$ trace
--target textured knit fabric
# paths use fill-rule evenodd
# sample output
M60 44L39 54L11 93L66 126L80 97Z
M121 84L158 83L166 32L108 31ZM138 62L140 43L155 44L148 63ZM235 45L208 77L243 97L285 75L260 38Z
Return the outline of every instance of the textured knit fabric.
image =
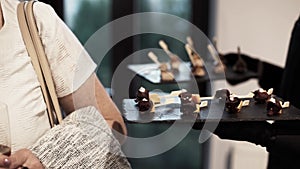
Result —
M34 144L30 148L35 155L39 158L43 165L47 168L56 169L60 168L67 169L124 169L131 168L126 158L122 152L119 143L112 133L104 118L100 114L95 107L85 107L74 112L65 118L63 123L53 128L49 131Z
M31 63L31 59L28 55L20 31L17 18L16 10L19 1L15 0L0 0L4 19L4 24L0 31L0 101L7 104L11 122L11 126L12 150L14 151L18 149L27 147L31 145L47 131L50 127L45 105L39 83L34 69ZM60 19L49 5L40 2L34 3L34 11L39 31L49 62L56 87L58 96L61 97L69 94L79 88L94 71L96 66L87 53L83 49L81 44L67 27Z

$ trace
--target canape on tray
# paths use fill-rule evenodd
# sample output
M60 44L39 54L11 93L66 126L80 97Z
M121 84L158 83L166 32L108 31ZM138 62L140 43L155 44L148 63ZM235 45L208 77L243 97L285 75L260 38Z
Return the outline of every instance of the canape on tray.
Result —
M266 101L270 99L273 92L273 89L272 88L267 91L261 88L258 89L251 93L255 94L254 95L253 97L256 102L256 103L261 104L268 102Z
M215 50L212 44L208 44L207 47L208 50L212 57L214 61L214 70L213 68L214 73L221 73L225 71L226 67L224 63L220 59L219 53Z
M178 56L170 51L167 44L162 40L159 41L159 46L164 50L169 57L170 58L170 62L171 70L177 72L175 71L179 71L179 67L181 63L179 56Z
M276 97L272 95L273 90L272 88L267 91L263 89L258 89L252 92L247 95L236 95L232 93L227 89L220 89L216 91L214 96L208 97L202 97L198 94L193 94L184 89L175 91L173 91L169 94L165 95L153 94L149 94L149 91L143 87L140 87L138 91L135 99L136 105L140 112L155 112L155 107L160 106L164 106L169 104L178 103L174 97L178 97L180 100L180 112L185 114L190 113L200 113L200 108L208 107L208 102L209 100L215 103L220 104L224 104L224 108L225 112L235 114L242 113L242 108L246 106L258 106L257 104L264 104L268 113L265 113L269 116L281 115L283 113L282 109L289 107L289 101L283 102ZM256 104L250 104L251 101L255 102ZM161 101L162 97L164 99L163 104Z
M233 66L233 71L237 73L243 73L247 72L247 65L246 63L241 56L241 50L239 46L238 45L237 51L238 49L237 54L238 52L238 58L236 62Z
M138 106L139 111L146 111L150 110L153 105L152 101L150 99L149 95L149 91L144 88L145 87L140 87L136 95L135 101L137 104L137 108Z
M159 62L157 57L153 52L149 52L148 55L149 58L155 63L159 66L161 81L174 81L174 76L173 72L169 70L167 63L163 63Z
M187 41L187 45L186 43L185 48L191 62L191 72L194 76L198 77L202 77L205 76L206 73L204 67L204 62L200 55L196 51L194 47L193 41L192 41L191 37L188 36L186 39Z
M186 43L185 48L189 56L191 63L191 72L194 76L198 77L202 77L205 76L206 73L204 67L204 63L199 54L196 53L188 43L187 45Z

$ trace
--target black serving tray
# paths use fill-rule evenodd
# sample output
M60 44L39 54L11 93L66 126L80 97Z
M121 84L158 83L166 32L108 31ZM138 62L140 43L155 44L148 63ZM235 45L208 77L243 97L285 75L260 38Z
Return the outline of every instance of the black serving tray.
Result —
M208 100L208 107L201 108L200 112L196 112L180 113L180 104L176 103L157 107L155 108L155 112L139 112L135 102L133 99L123 99L123 116L127 122L133 122L138 123L161 122L173 122L179 120L184 121L188 120L192 120L196 122L203 122L207 121L218 122L228 122L255 121L259 122L260 121L272 120L277 121L290 121L300 120L300 110L291 105L287 108L283 109L282 114L277 116L268 116L266 109L266 104L256 104L253 99L250 99L250 104L242 109L239 113L235 114L229 113L224 110L224 105L223 105L217 101Z

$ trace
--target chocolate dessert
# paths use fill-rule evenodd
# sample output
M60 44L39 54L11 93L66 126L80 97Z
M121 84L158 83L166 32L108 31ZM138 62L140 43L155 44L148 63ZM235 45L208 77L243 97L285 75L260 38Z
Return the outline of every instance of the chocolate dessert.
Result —
M193 75L197 77L201 77L205 76L206 72L205 73L203 62L199 55L194 52L192 52L192 55L191 53L193 59L192 70L191 70Z
M241 60L243 59L238 59L238 60L233 67L233 71L237 73L245 73L247 71L247 67L245 61Z
M205 76L206 73L204 69L204 65L203 61L198 53L196 53L194 47L193 49L192 44L186 44L185 47L186 50L190 59L191 63L191 71L192 75L196 76L197 77L201 77Z
M161 71L161 81L174 81L174 74L172 72L166 71Z
M234 65L233 66L233 71L237 73L245 73L247 70L247 66L246 62L242 59L240 49L240 47L238 47L238 59Z
M192 94L187 92L184 92L179 95L181 101L181 105L180 110L182 113L191 113L195 111L197 109L196 104L194 101Z
M160 64L159 68L160 70L166 72L164 71L168 71L168 65L165 63L161 63L163 64Z
M170 60L171 69L176 72L179 71L179 67L181 63L181 62L178 57L179 56L174 55L176 56L171 57Z
M254 95L253 97L256 103L262 104L266 103L266 101L270 99L271 96L267 93L268 92L262 89L259 89L251 93L255 94Z
M192 71L191 69L193 75L197 77L201 77L205 76L205 72L203 68L204 67L192 67Z
M145 98L142 99L142 100L137 103L139 110L140 111L146 111L151 110L149 109L153 106L152 105L151 101L150 101Z
M137 93L137 95L135 101L137 102L142 101L145 97L145 99L149 100L149 91L144 88L145 87L140 87Z
M161 74L161 81L174 81L174 76L172 72L168 70L168 65L166 64L161 64L159 68L160 68Z
M269 116L278 115L282 114L282 107L279 101L280 100L278 100L274 98L270 98L267 102L267 115Z
M229 99L230 95L230 91L227 89L219 89L221 90L217 90L214 96L215 100L216 99L226 100Z
M230 113L239 113L242 107L242 100L237 97L231 97L233 96L229 97L229 99L226 99L225 106L227 112Z
M140 87L140 88L137 93L137 95L135 101L136 103L137 101L137 106L140 112L141 111L146 111L150 109L152 107L152 103L150 99L149 98L149 91L144 88L145 87Z

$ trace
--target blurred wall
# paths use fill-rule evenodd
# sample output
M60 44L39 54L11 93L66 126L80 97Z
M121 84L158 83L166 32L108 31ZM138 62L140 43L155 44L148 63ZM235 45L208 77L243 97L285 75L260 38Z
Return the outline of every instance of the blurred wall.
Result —
M218 41L218 48L222 53L231 52L237 52L237 46L241 46L241 51L249 55L279 66L284 67L291 32L294 23L300 14L300 0L225 0L213 0L213 12L212 25L214 26L214 30L212 30L211 36L215 36ZM228 86L238 93L248 93L250 89L255 89L257 85L257 81L250 81L249 85L243 84L240 86Z
M300 14L300 0L212 0L211 22L210 24L212 28L210 35L212 37L216 37L218 41L217 45L220 52L224 53L237 51L237 46L241 46L241 52L284 68L290 36L294 23ZM262 148L249 143L242 142L238 143L230 141L226 141L213 137L211 140L211 151L208 166L209 169L227 169L240 168L247 169L247 166L255 167L256 169L265 168L267 163L267 152ZM224 86L218 83L214 84L216 88L227 88L237 94L246 94L250 91L258 88L257 80L253 79L239 85L231 86L228 84ZM251 161L251 165L245 165L245 159Z

